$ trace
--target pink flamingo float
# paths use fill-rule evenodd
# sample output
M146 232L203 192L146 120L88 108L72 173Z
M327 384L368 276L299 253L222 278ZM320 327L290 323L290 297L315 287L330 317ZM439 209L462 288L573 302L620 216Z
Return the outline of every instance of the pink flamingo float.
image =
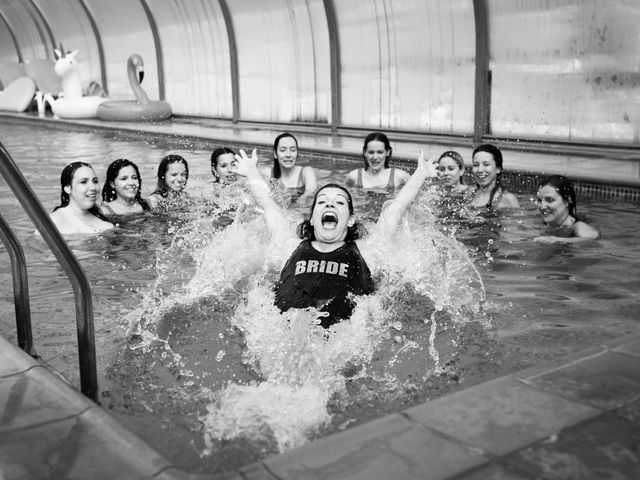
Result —
M127 65L127 72L130 85L136 98L136 101L129 101L111 100L101 104L98 108L97 116L101 119L115 121L158 121L168 119L172 114L171 106L168 102L161 100L149 100L148 96L141 86L142 79L144 78L144 65L142 57L138 54L133 54L128 58Z

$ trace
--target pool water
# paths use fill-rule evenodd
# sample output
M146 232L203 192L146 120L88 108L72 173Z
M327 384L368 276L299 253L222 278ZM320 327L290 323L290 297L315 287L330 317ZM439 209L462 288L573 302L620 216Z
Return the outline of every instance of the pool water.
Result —
M92 284L102 405L170 460L190 472L221 473L331 433L486 380L531 366L636 330L640 271L640 248L636 238L640 216L638 205L596 203L579 198L579 212L603 232L602 239L578 246L537 244L531 240L541 231L541 221L526 191L519 194L523 212L505 217L482 219L438 214L433 187L425 189L392 245L374 245L383 267L373 273L379 286L376 294L360 300L352 319L327 332L314 327L314 312L296 311L282 315L274 309L272 289L285 248L267 248L267 236L258 212L250 202L234 224L233 204L245 194L237 188L225 192L230 204L213 207L208 200L212 191L209 155L216 146L177 137L156 138L89 130L76 131L11 124L3 126L0 138L47 209L59 202L59 173L68 162L83 160L93 165L101 181L110 162L123 156L139 164L145 197L154 189L157 164L166 153L179 153L189 161L191 202L183 211L122 221L119 229L98 237L69 239ZM43 241L33 236L34 227L2 180L0 207L24 245L27 259L35 346L41 357L78 386L75 316L70 283ZM15 330L9 258L0 255L0 334L14 342ZM365 224L377 216L386 196L355 194L356 213ZM314 162L322 182L342 179L354 164L325 160ZM295 224L309 208L276 192ZM301 144L302 163L310 161Z

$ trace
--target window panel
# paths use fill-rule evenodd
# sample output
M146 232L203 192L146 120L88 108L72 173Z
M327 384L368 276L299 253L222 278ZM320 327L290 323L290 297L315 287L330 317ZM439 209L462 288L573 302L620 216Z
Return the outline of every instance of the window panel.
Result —
M135 99L127 78L127 61L130 54L137 53L143 57L145 73L142 86L151 100L159 100L159 87L155 45L150 25L141 3L137 1L133 2L128 0L84 0L88 7L98 27L102 41L105 58L107 80L109 97L113 99Z
M640 3L631 1L605 0L533 0L526 2L489 2L489 22L491 58L490 67L493 79L491 117L492 133L499 136L547 138L561 140L638 142L640 135L640 50L637 45L640 34Z
M100 61L97 41L88 19L85 11L76 0L56 0L55 4L45 0L33 0L47 20L54 36L55 48L60 48L60 42L65 51L78 50L77 60L81 79L84 87L92 81L101 83ZM50 53L50 58L55 59L54 54Z
M436 0L427 2L416 0L397 2L390 0L353 0L349 2L335 2L340 41L342 124L349 126L360 126L440 132L471 133L473 128L475 40L473 4L471 0Z
M40 18L29 3L18 0L5 0L2 10L3 14L10 25L15 36L24 60L53 58L53 53L50 47L50 41L47 35L46 29L42 23ZM13 48L13 42L11 42L11 48Z
M174 113L188 115L232 118L232 98L230 56L228 36L222 12L218 1L176 0L156 0L148 3L156 22L161 41L164 63L165 93L166 99L171 103Z
M330 88L329 37L322 0L235 0L228 3L233 21L238 51L240 117L245 120L285 122L328 122L331 102Z
M11 32L2 18L0 18L0 64L11 63L17 63L19 60L17 51L12 37Z

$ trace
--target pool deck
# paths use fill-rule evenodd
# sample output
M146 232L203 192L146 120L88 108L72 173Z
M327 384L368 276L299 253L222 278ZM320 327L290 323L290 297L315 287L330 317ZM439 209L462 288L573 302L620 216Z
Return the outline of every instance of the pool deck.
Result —
M56 127L74 126L84 128L110 129L135 135L139 134L188 139L210 145L211 151L219 146L250 149L258 148L263 155L271 150L274 138L284 130L294 133L304 155L316 155L355 161L361 161L362 141L369 131L360 129L342 129L332 134L326 127L314 127L299 125L282 125L247 123L233 123L223 120L176 117L164 122L109 122L96 119L54 119L50 114L41 118L35 113L22 113L0 112L0 125L5 121L36 123ZM495 141L503 150L505 171L547 175L556 174L565 175L573 180L640 189L640 147L605 145L550 143L524 141ZM456 150L464 157L467 166L471 166L472 138L394 132L389 134L393 150L393 159L400 164L412 164L422 149L428 157L437 157L446 150Z
M433 401L358 426L223 475L202 475L185 472L165 459L117 421L106 410L86 398L51 370L0 337L0 480L51 478L228 480L349 479L378 480L431 479L588 479L593 478L640 479L640 333L635 333L545 364L467 388ZM528 172L568 173L571 177L640 186L638 152L622 150L609 159L587 149L574 154L544 155L515 151L506 157L505 167ZM193 120L156 124L108 124L95 120L55 120L26 115L1 113L0 121L48 122L52 125L76 124L89 128L111 128L137 133L185 136L218 145L269 148L277 131L274 127L226 125L216 126ZM336 135L301 133L292 127L303 149L358 158L364 134ZM449 149L441 144L423 145L423 139L407 137L393 142L397 159L412 159L421 147L432 153ZM468 160L471 148L457 148Z
M48 478L68 479L253 480L357 479L367 480L452 479L627 479L640 479L640 333L635 333L545 364L486 382L321 439L301 447L222 475L191 474L177 468L111 417L109 413L82 395L64 380L0 336L0 480Z

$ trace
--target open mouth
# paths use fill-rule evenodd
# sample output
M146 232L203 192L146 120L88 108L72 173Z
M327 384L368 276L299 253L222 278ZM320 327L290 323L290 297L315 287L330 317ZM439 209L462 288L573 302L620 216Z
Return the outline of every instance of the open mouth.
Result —
M336 227L338 222L338 218L336 214L333 212L326 212L322 215L321 220L323 228L332 229Z

